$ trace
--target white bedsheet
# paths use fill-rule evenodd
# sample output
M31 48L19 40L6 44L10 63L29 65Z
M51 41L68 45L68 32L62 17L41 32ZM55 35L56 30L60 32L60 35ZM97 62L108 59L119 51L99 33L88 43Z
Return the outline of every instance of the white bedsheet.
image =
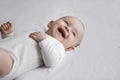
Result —
M58 18L62 16L68 15L72 15L80 18L84 24L86 28L85 35L83 40L81 46L76 48L76 50L69 52L65 61L63 65L55 68L44 68L44 67L37 69L33 70L22 75L15 80L120 80L120 1L118 0L0 0L0 24L1 24L7 21L11 21L15 27L15 34L20 34L27 31L33 30L37 31L41 30L44 31L48 22L48 21L57 19Z

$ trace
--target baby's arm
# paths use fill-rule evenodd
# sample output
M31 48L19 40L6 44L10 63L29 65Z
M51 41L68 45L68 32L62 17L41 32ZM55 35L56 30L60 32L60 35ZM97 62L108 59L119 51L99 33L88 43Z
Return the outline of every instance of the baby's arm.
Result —
M33 32L35 33L31 33L30 36L30 37L36 41L39 45L41 48L41 52L44 63L46 67L53 67L58 65L63 59L65 55L65 50L62 44L57 40L52 37L47 35L48 34L37 32Z
M64 59L65 55L65 50L62 44L58 41L50 36L47 37L47 38L40 42L39 43L39 44L41 48L42 57L46 67L54 67L61 63Z

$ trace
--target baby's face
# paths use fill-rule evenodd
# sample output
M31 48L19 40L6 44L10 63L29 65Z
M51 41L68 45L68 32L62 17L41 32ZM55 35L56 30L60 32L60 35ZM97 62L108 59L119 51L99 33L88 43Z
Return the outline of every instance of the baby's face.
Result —
M66 16L64 17L63 17L55 21L53 21L49 22L48 27L49 28L47 32L48 34L55 38L63 44L66 50L69 50L74 49L75 46L79 45L83 36L84 31L83 26L80 20L72 16Z

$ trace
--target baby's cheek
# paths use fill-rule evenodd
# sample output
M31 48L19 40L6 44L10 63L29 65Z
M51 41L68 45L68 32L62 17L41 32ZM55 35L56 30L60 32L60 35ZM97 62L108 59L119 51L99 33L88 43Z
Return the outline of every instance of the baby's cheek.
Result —
M68 42L72 45L74 45L75 41L75 38L74 37L70 37L68 40Z

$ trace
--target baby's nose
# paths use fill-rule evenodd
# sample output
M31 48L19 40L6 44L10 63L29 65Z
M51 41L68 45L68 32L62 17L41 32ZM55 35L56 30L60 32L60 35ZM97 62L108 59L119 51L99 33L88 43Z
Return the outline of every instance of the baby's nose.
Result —
M66 26L65 25L66 33L67 38L69 36L71 32L71 28Z

